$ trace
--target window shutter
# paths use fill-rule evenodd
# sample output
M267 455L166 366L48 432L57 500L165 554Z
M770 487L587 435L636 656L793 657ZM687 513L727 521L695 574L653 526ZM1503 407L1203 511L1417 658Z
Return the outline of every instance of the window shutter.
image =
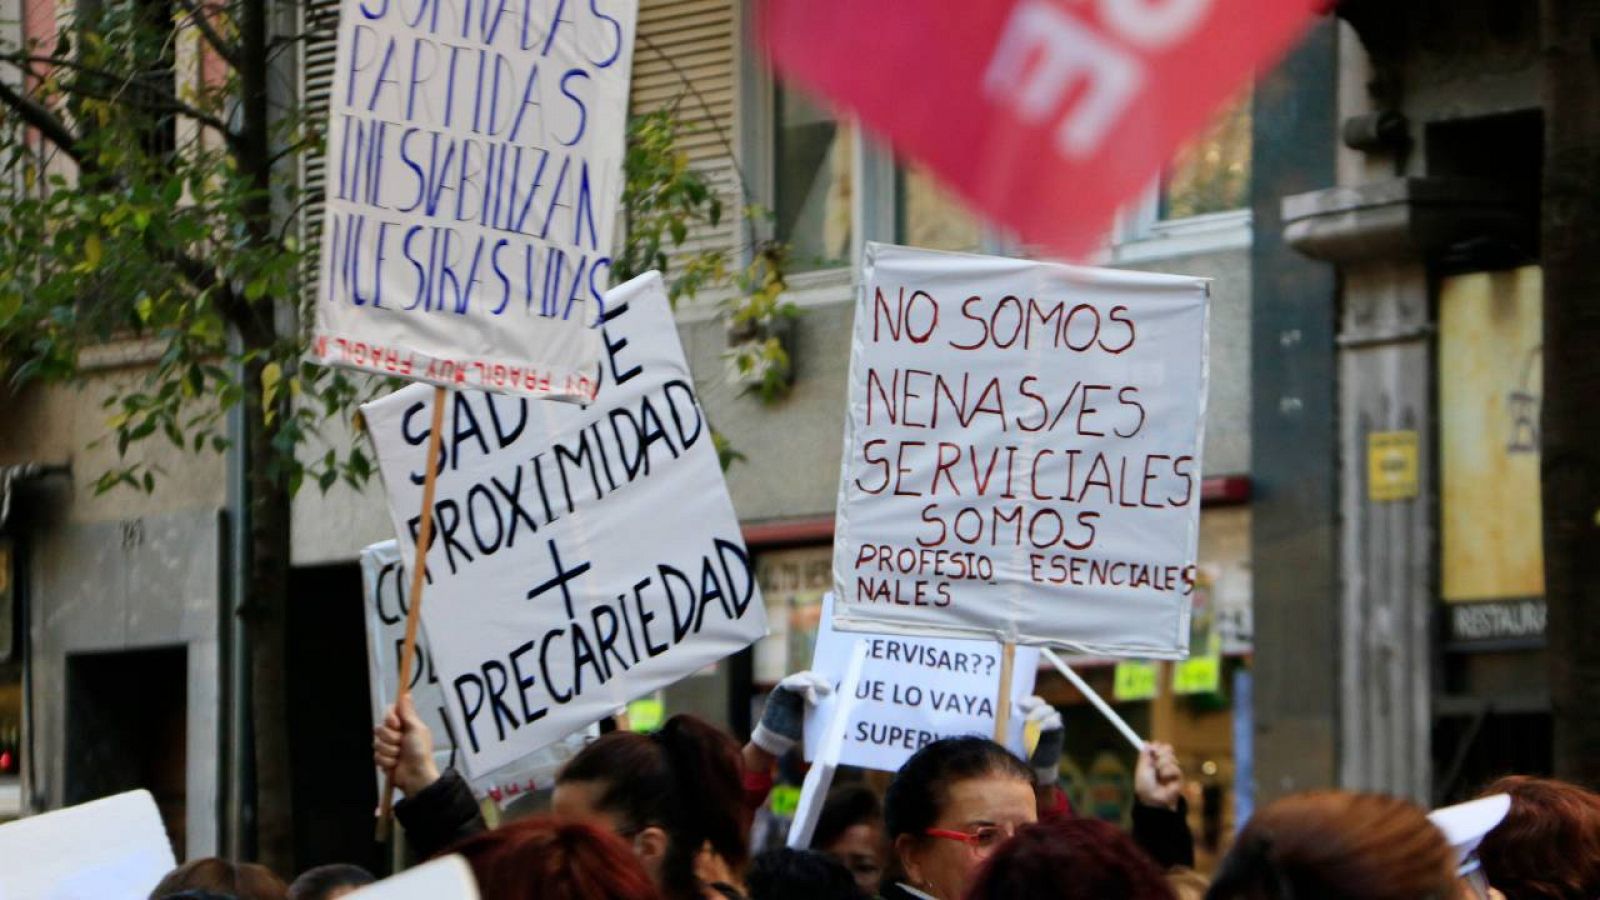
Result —
M301 6L301 31L311 36L301 43L299 86L302 113L308 126L320 131L326 129L335 69L339 0L306 0ZM303 202L299 231L303 246L307 249L304 289L308 304L314 304L317 292L326 177L326 164L323 148L300 154L300 184Z
M718 227L702 227L691 233L683 252L719 249L728 251L730 264L738 263L740 207L744 205L733 152L736 135L736 0L640 0L631 89L632 114L645 114L677 102L677 116L683 126L678 145L688 156L692 166L705 174L723 201L723 217Z

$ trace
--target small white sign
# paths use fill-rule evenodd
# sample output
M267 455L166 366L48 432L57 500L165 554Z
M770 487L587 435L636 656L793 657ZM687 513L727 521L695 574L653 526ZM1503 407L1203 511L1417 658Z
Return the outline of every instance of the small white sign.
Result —
M0 825L0 895L9 900L145 900L162 878L177 865L154 799L147 791L137 790Z
M652 271L606 294L604 381L599 402L585 407L468 391L448 395L422 616L448 717L471 776L480 777L601 718L639 696L666 686L745 647L766 633L764 605L659 276ZM418 532L432 389L416 384L363 407L408 568Z
M1203 279L940 252L868 243L856 315L834 555L835 623L842 630L991 639L1022 644L1063 646L1088 655L1181 658L1187 654L1191 594L1195 588L1206 377L1207 282Z
M1003 647L990 641L837 632L831 624L834 595L826 595L811 669L840 687L855 646L864 647L863 665L843 730L839 764L896 772L917 749L940 738L971 734L994 737ZM836 691L806 709L806 760L814 760L822 734L842 699ZM1016 649L1009 700L1014 704L1033 693L1039 658L1037 648ZM1026 759L1024 722L1013 707L1005 746Z

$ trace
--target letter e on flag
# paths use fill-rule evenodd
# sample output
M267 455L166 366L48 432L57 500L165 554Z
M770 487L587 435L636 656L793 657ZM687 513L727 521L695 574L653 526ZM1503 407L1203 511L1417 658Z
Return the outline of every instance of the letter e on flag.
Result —
M1218 107L1289 46L1323 4L1309 0L991 0L948 5L910 4L894 0L765 0L758 28L778 73L850 110L869 129L887 138L897 152L925 164L976 208L1026 241L1070 257L1091 252L1120 205L1146 187L1185 140L1201 130Z

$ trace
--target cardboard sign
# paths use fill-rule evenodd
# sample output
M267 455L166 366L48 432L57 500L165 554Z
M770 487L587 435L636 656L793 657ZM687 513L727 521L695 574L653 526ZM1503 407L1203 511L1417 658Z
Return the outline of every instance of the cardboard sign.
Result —
M408 604L405 597L408 582L397 541L391 540L364 548L360 555L364 587L371 699L374 721L380 721L396 695ZM467 779L476 797L504 805L527 793L553 786L560 769L600 733L592 725L481 777ZM425 637L419 629L410 690L414 705L433 735L436 763L442 768L453 764L457 749L449 720L444 711L444 697Z
M471 776L486 774L748 645L766 632L764 606L658 274L649 272L607 293L602 401L586 408L476 392L454 393L445 415L423 619L447 714ZM417 384L363 407L408 566L417 534L432 391Z
M834 557L835 625L842 630L982 638L1027 644L1064 646L1088 655L1182 658L1189 640L1190 595L1195 585L1206 377L1207 283L1202 279L929 251L869 243L855 325Z
M940 738L970 734L994 736L1002 647L991 641L927 638L841 633L831 627L833 595L826 596L811 669L841 687L854 647L865 645L863 669L843 731L838 763L885 771L897 771L917 749ZM806 760L814 761L823 731L841 699L837 691L805 711ZM1033 694L1039 658L1037 651L1022 647L1016 653L1010 701L1014 703ZM1023 718L1013 711L1005 745L1025 759Z
M1150 185L1183 140L1200 131L1219 106L1288 46L1323 3L1318 0L1001 0L948 7L886 0L770 0L760 6L759 33L778 72L852 112L867 128L886 138L898 154L925 164L971 204L1028 241L1074 258L1092 249L1123 203Z
M599 325L619 198L637 0L482 5L401 0L343 0L327 139L327 176L315 331L309 355L315 361L440 385L576 400L593 398L600 347Z
M478 900L480 895L471 869L461 856L449 855L427 862L352 892L348 896L366 900Z
M17 900L143 900L177 863L153 797L145 790L137 790L0 825L0 897Z

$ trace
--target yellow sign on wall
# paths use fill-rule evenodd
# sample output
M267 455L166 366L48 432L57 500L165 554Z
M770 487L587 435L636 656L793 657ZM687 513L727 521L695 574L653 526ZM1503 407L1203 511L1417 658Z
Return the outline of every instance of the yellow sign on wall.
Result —
M1400 431L1376 432L1368 434L1368 492L1370 500L1376 502L1396 501L1416 498L1419 488L1418 435L1416 431Z
M1117 663L1114 671L1113 694L1114 700L1121 702L1144 701L1154 699L1158 692L1159 669L1156 663L1145 661L1125 660Z
M1441 585L1443 598L1450 602L1536 598L1544 595L1542 544L1539 419L1542 396L1542 272L1537 266L1510 271L1478 273L1445 279L1440 288L1438 364L1440 441Z

